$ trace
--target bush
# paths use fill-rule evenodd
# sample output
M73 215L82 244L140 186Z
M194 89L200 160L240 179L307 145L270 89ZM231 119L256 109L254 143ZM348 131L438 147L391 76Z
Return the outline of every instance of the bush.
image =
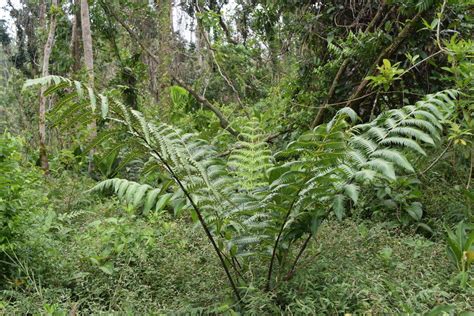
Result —
M36 168L23 163L21 152L24 141L19 138L6 133L0 136L0 279L7 274L8 266L4 263L9 261L8 258L14 250L22 235L21 217L29 215L24 213L31 213L42 200L39 196L36 190L41 180L41 174Z

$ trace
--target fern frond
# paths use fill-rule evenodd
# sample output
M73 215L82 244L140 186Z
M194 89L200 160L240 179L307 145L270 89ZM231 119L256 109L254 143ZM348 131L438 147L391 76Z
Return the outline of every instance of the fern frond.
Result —
M369 167L379 172L383 175L389 179L394 180L396 179L395 171L393 167L393 164L385 160L378 158L376 158L369 161L364 165L368 167Z
M378 157L386 159L410 172L414 172L414 170L412 166L405 157L404 155L397 151L392 149L379 149L371 154L371 156L376 157Z
M388 137L383 140L382 140L380 144L382 145L391 146L397 146L406 147L414 150L423 155L426 155L426 153L417 142L411 139L402 137Z
M116 194L118 198L130 204L136 208L143 207L142 210L145 214L155 207L157 210L161 210L165 204L169 202L169 195L164 194L160 195L164 191L160 188L154 188L146 184L140 184L136 182L124 179L114 178L99 182L94 187L89 190L91 192L106 192L111 190Z
M433 139L427 134L421 130L411 127L406 127L400 126L402 127L397 127L392 129L389 134L389 136L393 136L391 135L398 136L407 136L412 137L420 141L433 145L434 143Z

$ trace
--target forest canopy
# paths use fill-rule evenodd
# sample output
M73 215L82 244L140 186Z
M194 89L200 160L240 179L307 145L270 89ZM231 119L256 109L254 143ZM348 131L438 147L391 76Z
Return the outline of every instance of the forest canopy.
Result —
M273 0L114 0L7 0L1 4L0 42L0 314L78 315L85 314L385 314L470 315L474 310L474 187L474 81L473 2L469 0L366 0L355 1Z

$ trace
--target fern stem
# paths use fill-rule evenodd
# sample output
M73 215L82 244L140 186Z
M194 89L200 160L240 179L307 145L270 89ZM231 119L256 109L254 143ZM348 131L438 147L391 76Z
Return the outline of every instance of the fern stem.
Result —
M452 144L452 139L447 145L446 147L436 159L426 168L421 172L420 171L420 175L422 175L424 174L432 168L444 155L451 146Z
M209 229L203 217L201 212L188 192L182 183L169 164L163 158L158 151L150 147L152 151L156 154L167 170L173 178L183 192L190 203L192 207L196 213L199 221L206 234L214 249L219 259L224 270L235 295L240 303L241 297L239 293L235 283L225 262L223 255L218 247L216 242ZM145 138L140 135L138 135L144 142L148 144Z
M236 256L231 256L230 258L222 252L221 253L226 260L230 263L238 278L239 277L245 282L247 281L241 273L238 267L240 267L240 263L239 262L235 257ZM236 264L237 262L237 266Z
M300 188L297 193L295 197L290 205L288 210L282 223L276 240L274 246L273 245L272 256L270 262L267 276L266 291L270 290L271 277L272 275L274 262L276 257L276 251L283 232L286 223L287 223L289 216L290 215L294 205L296 202L298 198L301 188Z
M128 126L132 129L132 134L142 140L146 146L148 148L155 154L164 166L167 171L178 185L183 192L190 203L192 207L196 213L199 221L207 237L211 243L218 257L227 277L235 295L239 303L242 300L235 283L225 262L223 255L218 247L216 242L210 231L210 230L205 221L200 210L183 184L172 168L156 149L153 148L147 139L143 136L131 125Z
M285 278L285 280L289 280L293 276L296 269L296 266L299 260L307 247L307 246L309 243L309 242L313 236L313 235L311 232L300 249L300 250L293 263L292 267Z
M466 190L468 190L470 189L471 181L473 173L474 165L474 150L471 150L471 158L470 169L468 179L466 186Z

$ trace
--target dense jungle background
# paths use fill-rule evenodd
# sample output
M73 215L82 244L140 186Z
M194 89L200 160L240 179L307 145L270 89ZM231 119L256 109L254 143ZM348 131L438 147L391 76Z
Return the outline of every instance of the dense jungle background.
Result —
M0 315L174 314L289 315L312 314L389 314L474 315L474 175L474 41L474 1L468 0L113 0L1 0L0 13Z

